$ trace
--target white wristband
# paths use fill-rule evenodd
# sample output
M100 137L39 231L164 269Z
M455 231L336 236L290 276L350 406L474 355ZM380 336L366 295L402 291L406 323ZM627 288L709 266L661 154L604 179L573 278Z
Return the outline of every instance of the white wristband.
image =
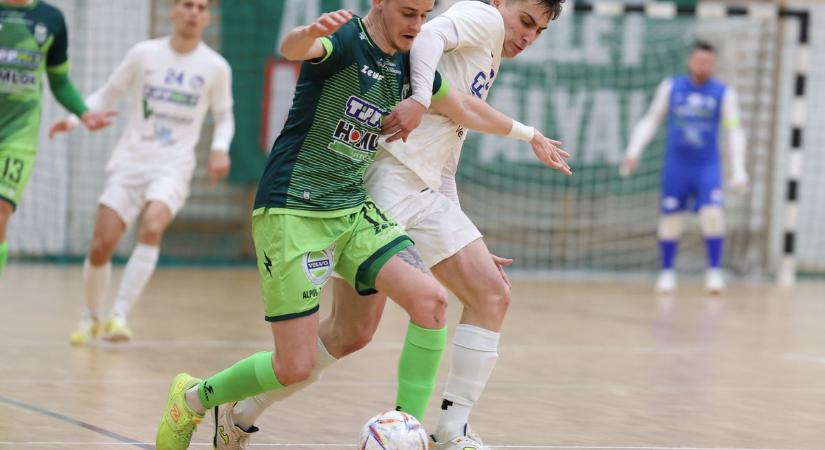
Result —
M523 124L515 120L513 120L512 128L507 137L528 142L532 140L535 134L535 129L532 127Z

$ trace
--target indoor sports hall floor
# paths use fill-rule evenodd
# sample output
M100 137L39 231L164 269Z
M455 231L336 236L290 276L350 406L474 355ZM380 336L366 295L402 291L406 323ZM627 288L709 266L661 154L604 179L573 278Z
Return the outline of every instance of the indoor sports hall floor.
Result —
M825 284L802 283L794 291L765 286L734 285L722 298L705 297L698 283L684 282L677 298L657 300L646 282L552 282L516 281L496 371L472 418L474 427L494 449L823 449L825 440ZM171 376L184 369L197 376L206 376L254 352L271 348L268 326L262 319L256 271L247 269L160 269L131 317L136 339L129 345L70 348L66 338L77 320L80 298L80 266L9 265L0 282L0 448L75 449L153 448L155 430ZM373 344L331 368L321 382L271 409L260 422L253 449L353 449L362 422L391 405L394 398L395 366L406 321L397 308L390 308ZM212 433L208 418L193 438L193 448L209 448ZM424 426L434 425L439 399L434 396ZM459 308L451 308L451 323L455 322ZM445 363L439 378L443 381L448 367Z

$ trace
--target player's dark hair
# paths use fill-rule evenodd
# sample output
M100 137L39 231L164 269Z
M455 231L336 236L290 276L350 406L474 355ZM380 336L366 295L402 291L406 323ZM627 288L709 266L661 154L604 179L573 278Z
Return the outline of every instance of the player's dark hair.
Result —
M693 45L693 49L694 51L698 50L707 51L711 53L716 53L716 49L713 45L706 41L698 40L696 41L695 41Z
M212 6L213 0L207 0L207 6ZM174 0L174 4L176 4L183 0Z
M557 19L560 15L562 11L562 4L565 3L565 0L531 0L535 1L545 8L549 14L551 20Z

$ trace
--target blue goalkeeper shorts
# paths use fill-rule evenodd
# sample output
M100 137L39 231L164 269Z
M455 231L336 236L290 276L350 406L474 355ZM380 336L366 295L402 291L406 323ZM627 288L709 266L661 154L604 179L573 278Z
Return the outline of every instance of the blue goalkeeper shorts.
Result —
M661 212L665 214L680 212L692 207L692 211L697 211L705 206L723 206L723 197L721 168L718 163L677 163L671 160L665 164L661 181Z

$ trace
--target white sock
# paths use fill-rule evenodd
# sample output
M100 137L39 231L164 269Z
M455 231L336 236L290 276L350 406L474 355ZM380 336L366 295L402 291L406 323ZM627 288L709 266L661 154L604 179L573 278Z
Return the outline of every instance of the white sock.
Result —
M138 243L131 255L124 270L123 277L113 305L111 316L116 317L125 318L132 307L142 292L149 279L154 271L157 264L159 253L159 247Z
M93 266L87 258L84 262L83 272L84 297L86 308L83 318L84 320L91 319L98 320L100 307L109 285L112 265L110 261L101 266Z
M251 428L260 415L274 403L284 399L301 390L302 390L318 380L321 372L338 360L329 354L320 337L317 342L317 356L315 366L309 378L303 382L287 386L281 389L271 391L239 401L234 407L233 412L233 419L236 425L245 431Z
M448 442L458 436L464 435L472 407L479 398L485 387L495 365L498 355L497 350L500 333L471 325L460 324L456 327L451 358L451 366L443 396L442 410L438 424L433 434L437 442Z

